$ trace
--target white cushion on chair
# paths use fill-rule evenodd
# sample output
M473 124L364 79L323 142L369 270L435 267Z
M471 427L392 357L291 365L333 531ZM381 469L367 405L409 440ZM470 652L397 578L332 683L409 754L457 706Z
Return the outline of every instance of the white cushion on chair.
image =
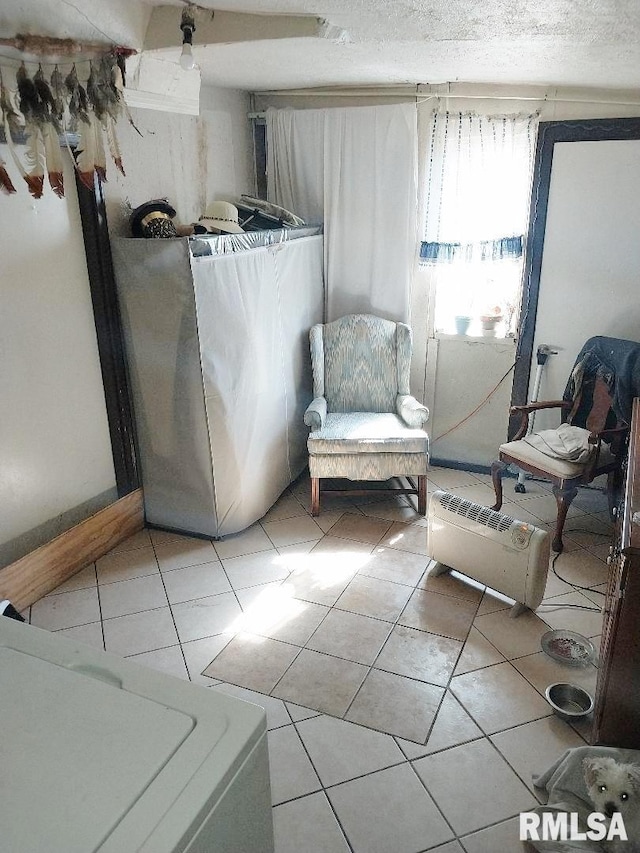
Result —
M544 471L551 475L564 479L580 478L587 467L587 463L576 463L548 456L530 445L527 441L519 440L506 443L500 446L499 452L502 459L503 454L512 458L517 463L519 461ZM602 444L598 464L598 468L613 462L614 458L607 445Z
M308 440L308 449L310 454L397 453L428 453L428 437L426 432L421 429L408 427L397 415L390 413L362 412L350 412L348 413L328 413L321 429L310 433Z

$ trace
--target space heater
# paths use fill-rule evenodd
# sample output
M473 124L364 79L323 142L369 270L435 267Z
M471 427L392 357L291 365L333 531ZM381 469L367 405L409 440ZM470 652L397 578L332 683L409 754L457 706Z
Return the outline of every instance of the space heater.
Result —
M431 557L439 563L430 574L434 576L453 569L515 600L511 615L516 616L526 608L533 610L541 603L545 589L550 553L550 537L548 532L532 525L445 491L437 491L431 496L428 520L428 531Z

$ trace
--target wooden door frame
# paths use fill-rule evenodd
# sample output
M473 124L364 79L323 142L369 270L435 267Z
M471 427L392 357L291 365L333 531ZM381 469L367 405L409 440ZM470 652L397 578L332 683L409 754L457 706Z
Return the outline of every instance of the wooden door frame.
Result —
M530 207L528 234L526 244L520 312L520 328L517 347L511 405L522 405L527 403L537 314L545 233L555 144L562 142L632 140L640 139L640 118L634 117L540 122L535 157ZM508 436L512 436L517 426L510 421Z

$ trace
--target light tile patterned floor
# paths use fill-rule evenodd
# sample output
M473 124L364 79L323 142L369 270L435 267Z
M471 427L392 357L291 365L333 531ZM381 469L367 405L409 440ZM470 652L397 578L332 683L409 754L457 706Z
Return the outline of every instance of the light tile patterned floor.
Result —
M593 693L597 669L569 670L540 651L540 636L551 627L568 627L598 640L601 614L564 604L601 605L610 528L602 492L581 490L566 525L565 550L555 565L566 580L590 589L577 590L550 573L543 607L514 620L509 617L510 602L480 585L453 575L431 577L426 524L407 497L328 498L318 519L309 517L309 479L302 478L287 491L261 522L241 534L212 542L154 530L140 532L41 600L25 614L33 624L128 657L145 665L263 705L267 710L277 853L420 853L429 849L447 853L510 853L528 848L517 840L517 814L536 805L531 773L542 771L568 747L584 744L589 726L571 727L550 714L543 696L547 683L569 678ZM544 484L528 482L526 495L516 494L506 481L504 512L546 527L555 514L555 501ZM438 468L430 472L429 489L443 488L477 501L492 502L488 476Z

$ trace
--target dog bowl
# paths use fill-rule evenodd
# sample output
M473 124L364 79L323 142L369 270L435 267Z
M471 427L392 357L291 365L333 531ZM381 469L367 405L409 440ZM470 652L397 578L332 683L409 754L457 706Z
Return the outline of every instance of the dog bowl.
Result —
M553 710L561 719L570 722L585 718L593 709L594 704L591 695L577 685L559 682L549 685L545 691L546 698Z
M565 629L547 631L541 638L541 647L544 652L555 660L568 665L578 667L585 666L594 661L595 655L595 649L590 640L582 635Z

